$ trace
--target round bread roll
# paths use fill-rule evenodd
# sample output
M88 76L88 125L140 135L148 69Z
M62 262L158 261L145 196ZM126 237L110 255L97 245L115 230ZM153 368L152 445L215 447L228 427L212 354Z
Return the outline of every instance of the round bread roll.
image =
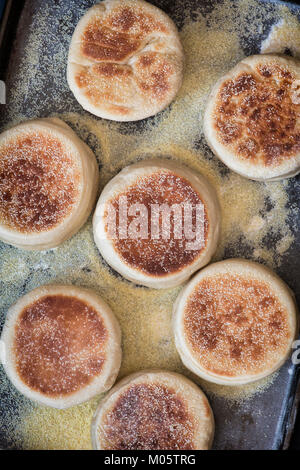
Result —
M95 202L98 187L99 173L96 158L86 144L79 139L69 126L59 119L52 118L28 121L6 131L0 135L0 239L7 243L26 250L43 250L52 248L57 246L77 232L87 219Z
M145 371L140 373L133 374L120 381L108 394L100 404L95 414L92 425L92 442L95 450L206 450L211 447L214 433L214 421L213 414L206 396L195 384L183 376L175 373L164 371Z
M36 289L21 298L9 309L1 338L5 349L2 360L5 371L16 388L29 399L51 407L62 409L85 402L94 396L111 388L116 379L121 364L121 335L118 323L113 313L104 301L92 291L72 286L45 285Z
M164 12L149 3L139 0L105 0L91 8L78 23L71 42L68 60L67 76L70 89L82 107L96 116L117 121L131 121L140 120L156 114L168 106L175 97L182 83L183 71L183 51L176 26Z
M173 322L176 347L185 366L200 377L214 383L228 385L240 385L259 380L271 374L279 368L289 356L293 342L297 332L297 323L296 306L293 294L285 283L273 272L260 264L240 259L229 259L209 266L199 272L180 294L175 304Z
M300 62L290 57L271 55L256 55L244 59L226 75L219 80L213 89L209 97L204 118L204 132L208 143L213 151L229 168L245 177L255 180L278 180L296 175L300 170Z
M168 160L151 160L140 162L125 168L107 184L101 195L94 215L93 226L95 242L107 263L127 279L138 284L159 289L173 287L181 284L200 268L209 262L216 248L219 236L220 214L218 201L214 190L202 176L183 166ZM115 231L110 230L111 221L117 226Z

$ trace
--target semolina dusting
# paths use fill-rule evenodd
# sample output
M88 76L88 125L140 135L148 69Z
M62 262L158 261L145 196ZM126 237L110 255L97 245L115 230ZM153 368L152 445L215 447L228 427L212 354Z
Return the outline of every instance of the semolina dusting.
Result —
M17 77L12 88L7 124L11 125L26 119L49 113L65 120L94 151L99 162L101 180L99 190L126 165L151 157L171 158L184 164L204 175L217 190L222 210L222 226L220 243L213 261L233 256L241 256L264 263L275 270L295 240L293 231L288 221L296 208L288 207L288 181L263 183L247 180L228 170L209 150L202 133L202 118L208 93L215 81L251 51L281 52L287 48L297 56L300 49L300 26L295 16L286 8L270 3L248 0L218 2L205 14L190 0L178 0L174 8L174 18L181 27L180 33L186 57L184 81L177 98L169 108L155 117L139 123L121 124L98 119L78 108L66 85L65 70L68 44L76 22L72 11L66 11L63 23L56 18L57 2L46 2L34 17ZM123 360L119 378L135 371L152 368L167 369L185 374L201 385L210 397L214 395L239 402L267 388L274 381L274 376L259 383L241 387L227 387L208 384L188 372L183 366L175 349L171 327L172 306L181 288L158 291L139 287L125 280L110 269L101 257L93 241L91 218L78 234L58 248L47 252L26 252L0 243L0 275L1 295L0 304L2 313L20 296L40 285L50 283L72 284L93 289L107 301L119 320L123 335ZM100 397L85 404L63 411L38 406L17 397L19 414L4 423L0 414L0 427L8 426L7 433L12 436L12 445L30 449L90 449L90 421ZM44 75L52 76L52 86L57 87L59 100L38 90L45 90ZM53 56L44 55L45 39L56 42ZM28 95L32 81L38 94L32 96L27 111ZM76 13L80 17L86 10L87 2L82 2ZM269 37L265 37L270 30L266 24L273 25ZM265 243L267 234L273 243ZM3 378L8 394L10 388ZM57 31L58 41L53 32Z

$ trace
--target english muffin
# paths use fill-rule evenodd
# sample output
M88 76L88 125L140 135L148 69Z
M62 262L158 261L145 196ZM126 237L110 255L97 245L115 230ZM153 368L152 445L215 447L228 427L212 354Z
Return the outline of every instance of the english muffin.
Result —
M37 288L21 298L9 309L1 337L4 347L2 362L8 376L17 389L29 399L51 407L63 409L86 401L94 396L111 388L117 376L121 360L121 335L118 323L111 310L101 298L92 291L72 286L47 285Z
M165 371L147 371L130 375L117 384L109 393L100 404L92 424L92 439L94 448L98 450L208 450L213 442L214 422L213 414L207 399L201 390L189 380L181 375Z
M84 109L99 117L119 121L131 121L140 120L156 114L168 106L175 97L182 83L183 69L183 51L176 26L166 14L155 6L141 0L105 0L94 6L83 16L76 28L71 42L68 61L67 75L69 86L75 97Z
M7 243L26 250L44 250L57 246L77 232L87 219L91 211L97 195L99 176L97 161L91 150L77 136L68 125L59 119L50 118L29 121L14 127L0 134L0 239Z
M208 381L228 385L241 385L261 379L275 372L287 359L297 332L297 321L296 306L293 294L284 282L273 272L260 264L240 259L231 259L213 264L200 271L185 288L179 296L175 304L173 321L176 346L183 362L191 371Z
M219 236L220 216L219 205L214 189L205 178L189 169L169 160L151 160L140 162L125 168L107 184L100 196L94 216L93 225L95 242L107 263L128 280L145 286L157 288L167 288L179 285L189 278L191 274L209 262L216 248ZM115 232L110 229L111 225L115 225Z
M300 62L290 57L271 55L256 55L244 59L226 75L219 80L213 89L209 97L204 118L204 132L208 143L213 151L229 168L245 177L255 180L275 180L295 176L300 170Z

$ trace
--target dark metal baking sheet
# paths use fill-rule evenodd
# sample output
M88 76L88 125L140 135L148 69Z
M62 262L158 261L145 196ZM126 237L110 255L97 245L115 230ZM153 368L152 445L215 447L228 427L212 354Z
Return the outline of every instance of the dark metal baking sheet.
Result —
M214 449L274 449L287 448L289 442L299 398L298 381L299 370L289 360L282 369L272 385L264 393L256 395L241 404L230 403L223 398L214 396L210 397L216 420L216 431ZM14 78L22 60L28 31L37 12L46 7L50 14L48 26L48 36L44 38L44 46L43 53L46 61L50 58L54 50L53 39L62 42L67 49L70 36L83 11L95 3L93 0L25 0L15 40L14 47L10 47L10 59L6 74L6 84L8 91L14 84ZM36 88L34 83L28 83L28 91L20 107L23 115L29 118L35 117L30 104L32 100L39 105L39 116L46 116L52 113L63 112L85 113L75 100L65 100L66 88L57 89L51 79L51 70L47 79L42 81L42 88ZM300 287L299 283L300 263L300 217L290 222L296 239L278 269L278 273L293 289L300 305ZM0 370L0 412L7 421L19 413L22 403L19 399L17 408L14 398L17 392L13 389L8 393L1 390L2 370ZM182 0L153 0L152 3L160 7L171 16L180 28L182 24ZM290 204L300 207L300 176L288 181ZM250 41L244 41L243 47L246 55L259 52L259 46L263 38L261 32ZM195 10L199 9L204 14L220 2L203 0L188 0ZM0 428L0 448L10 448L14 446L12 437ZM0 131L7 123L7 108L1 106L0 111ZM138 129L139 123L124 126L124 131L133 132ZM287 5L300 19L300 7L289 3ZM51 15L60 17L60 23L51 21ZM54 67L65 68L65 63L57 62ZM6 106L13 105L14 98L12 94ZM266 24L265 32L270 30L271 24ZM235 256L235 252L231 250L227 256ZM236 8L239 8L239 0L235 0ZM0 260L3 247L0 242ZM61 24L64 28L57 28L57 24ZM26 288L26 279L24 279L24 292ZM247 247L245 247L245 256L247 256ZM272 2L278 4L283 2Z

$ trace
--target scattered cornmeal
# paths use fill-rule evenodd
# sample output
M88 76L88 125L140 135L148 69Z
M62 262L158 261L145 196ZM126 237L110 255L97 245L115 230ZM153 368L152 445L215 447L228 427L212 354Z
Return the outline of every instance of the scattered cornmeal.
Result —
M186 57L184 82L177 99L167 111L143 123L137 132L132 127L95 119L90 115L67 114L59 116L73 126L78 135L92 147L101 165L101 189L123 167L145 157L170 156L206 176L216 189L222 207L223 221L221 239L214 261L222 259L226 248L239 257L242 244L247 247L248 256L271 267L280 265L282 256L288 251L295 237L287 222L292 210L287 207L288 199L286 182L262 184L247 180L226 170L208 150L203 138L201 122L206 98L214 82L244 57L242 36L252 38L265 32L265 23L277 24L288 15L288 10L277 5L257 2L253 0L241 0L238 8L233 8L233 1L225 0L204 18L201 14L191 14L193 2L178 0L182 18L182 8L186 9L185 21L180 34ZM92 239L91 219L77 235L54 251L43 253L27 253L9 248L1 252L0 278L3 282L0 311L5 312L11 303L24 293L24 285L27 292L41 284L52 283L67 283L92 288L104 298L118 317L123 332L124 344L124 359L121 369L120 378L138 370L160 368L183 373L196 381L183 367L174 345L171 329L172 306L179 292L180 288L158 291L137 287L114 274L101 259ZM22 421L17 415L12 417L18 425L16 446L33 449L77 449L90 447L90 421L97 404L93 401L63 412L21 404ZM53 58L44 57L43 45L49 29L50 6L45 5L43 12L35 17L19 74L11 91L15 98L6 118L19 122L25 118L23 103L28 84L33 81L37 89L44 88L50 69L56 87L65 95L65 109L72 109L74 101L68 93L64 77L67 49L72 30L73 12L66 12L63 25L56 26L63 36L54 58L59 67L53 67ZM269 386L273 377L261 382L241 387L210 385L197 379L206 392L223 396L229 400L241 401ZM260 229L250 233L246 229L258 215L265 222ZM263 243L266 235L271 232L281 241L266 248ZM32 96L31 115L40 114L40 102ZM52 97L45 96L43 107L51 109ZM51 17L51 22L59 22L57 18ZM294 34L293 41L298 41Z

